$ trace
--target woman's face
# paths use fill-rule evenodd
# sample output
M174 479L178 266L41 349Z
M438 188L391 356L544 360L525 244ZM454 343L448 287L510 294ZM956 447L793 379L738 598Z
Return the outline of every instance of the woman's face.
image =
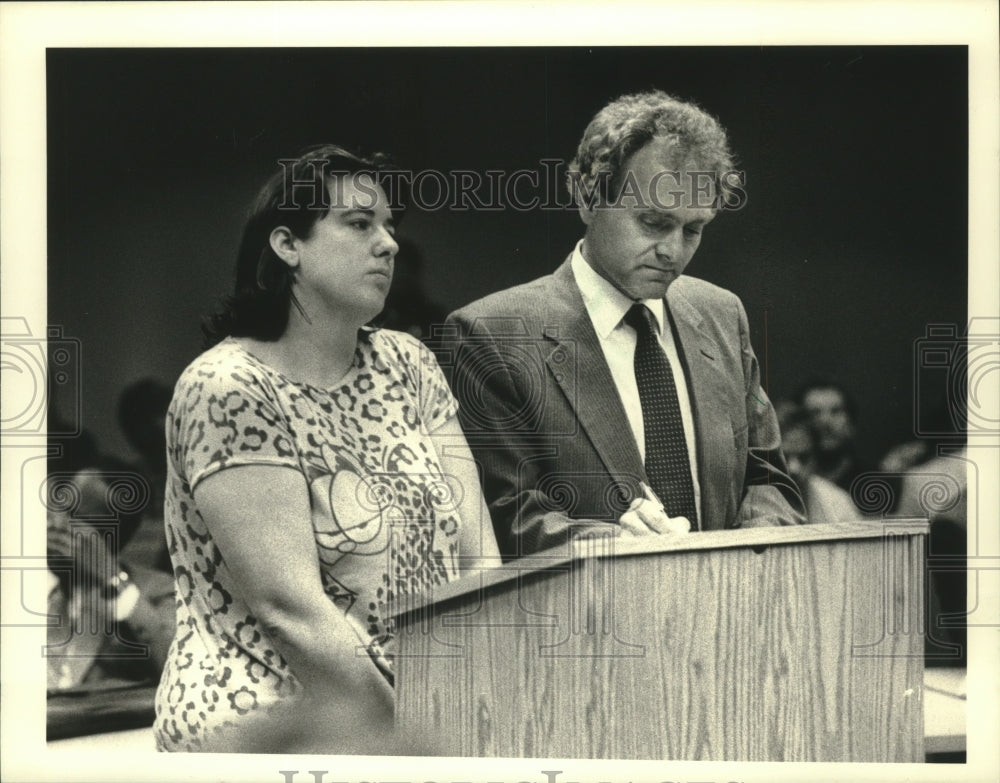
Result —
M346 314L362 325L381 311L392 280L394 259L398 246L393 237L395 229L387 198L382 188L369 175L345 175L328 180L331 209L314 224L309 237L294 239L297 255L296 294L309 318L324 310L342 317Z

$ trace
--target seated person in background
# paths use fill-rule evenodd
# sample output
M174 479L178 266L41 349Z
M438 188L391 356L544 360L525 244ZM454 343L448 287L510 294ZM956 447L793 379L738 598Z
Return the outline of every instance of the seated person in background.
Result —
M948 401L944 400L924 411L919 411L920 429L923 434L914 433L912 439L893 446L880 458L878 468L881 473L901 474L930 460L937 455L939 446L956 446L965 444L964 428L964 414L954 408ZM893 510L898 507L902 481L898 481L896 486L897 496Z
M141 475L149 489L149 501L141 512L136 532L121 551L121 562L132 580L147 598L155 611L156 656L162 667L173 634L175 623L175 596L173 572L166 544L163 513L166 478L166 447L165 424L166 414L172 395L172 388L155 378L145 378L128 385L119 397L118 410L119 425L129 444L140 458L134 469Z
M886 473L900 473L919 464L929 458L930 454L926 440L915 439L906 442L894 445L880 458L878 465L879 472Z
M803 506L781 456L775 412L762 388L744 309L736 295L684 273L709 225L734 192L732 162L725 131L716 120L694 104L655 91L620 97L602 109L586 128L566 183L585 227L584 236L553 274L476 301L448 317L458 343L444 345L466 433L484 471L484 488L503 555L512 558L564 544L575 530L600 528L640 535L671 532L673 519L700 530L802 523Z
M130 446L139 457L135 468L147 482L151 498L143 511L139 527L128 548L129 561L137 566L172 574L163 525L164 490L166 481L166 441L165 428L166 414L173 394L171 386L157 379L147 377L129 384L119 396L117 415L121 430Z
M210 347L190 364L178 381L167 419L168 462L165 522L178 593L176 634L156 697L155 738L159 751L385 753L395 750L393 672L394 629L383 608L397 597L418 594L499 560L475 466L456 417L456 403L430 351L410 334L366 326L382 310L393 273L399 204L390 202L380 177L391 165L382 155L368 161L330 144L283 163L259 192L245 227L238 255L234 293L205 327Z
M902 481L902 487L895 513L897 517L925 517L931 522L927 552L929 587L926 658L927 665L962 666L967 665L967 634L966 621L967 607L968 471L967 450L963 440L941 450L940 454L908 470Z
M800 388L794 402L807 413L811 421L815 436L815 474L836 484L849 493L854 480L858 475L870 471L871 467L861 461L858 456L856 446L858 410L853 399L844 387L830 379L812 379Z
M860 520L862 516L853 503L848 493L832 482L815 474L815 438L809 415L794 406L778 405L781 436L781 446L790 474L798 486L805 503L807 521L812 524Z
M132 580L132 570L119 554L136 532L142 508L130 508L125 512L115 508L115 492L129 498L142 497L142 480L126 464L100 454L92 437L85 430L77 437L52 442L61 454L49 460L47 538L50 571L49 613L60 620L48 630L48 688L55 691L103 682L111 684L159 679L173 632L173 623L162 619L163 596ZM166 600L172 620L173 589ZM113 632L106 633L106 622L113 624ZM106 546L109 536L114 546Z

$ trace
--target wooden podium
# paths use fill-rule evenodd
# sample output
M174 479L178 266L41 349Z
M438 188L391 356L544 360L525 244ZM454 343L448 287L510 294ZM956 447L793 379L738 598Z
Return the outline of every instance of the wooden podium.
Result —
M924 762L922 705L924 521L893 521L705 532L677 538L590 538L460 579L397 609L397 723L431 733L445 755L462 756L711 760Z

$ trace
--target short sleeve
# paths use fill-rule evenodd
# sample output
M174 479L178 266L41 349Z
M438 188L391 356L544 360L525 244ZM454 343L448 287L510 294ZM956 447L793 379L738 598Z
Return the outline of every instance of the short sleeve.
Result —
M213 357L204 356L187 369L178 382L168 416L168 451L179 475L184 477L192 490L200 480L220 470L237 465L260 464L299 468L299 462L286 417L281 411L276 394L261 372L227 353L220 353Z
M418 339L410 334L389 330L378 330L379 339L383 347L391 347L389 354L397 357L392 363L398 363L397 369L403 384L415 398L422 424L427 432L433 432L458 414L458 404L433 353Z
M428 432L433 432L457 414L458 410L458 403L454 396L434 355L426 345L415 340L418 347L419 379L418 391L422 418Z

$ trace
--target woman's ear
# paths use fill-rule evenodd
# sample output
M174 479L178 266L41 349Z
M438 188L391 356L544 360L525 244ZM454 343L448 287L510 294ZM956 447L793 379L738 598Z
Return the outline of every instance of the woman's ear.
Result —
M299 263L299 256L297 246L296 237L287 227L279 226L272 230L269 236L269 242L272 249L277 256L292 269L298 268Z

